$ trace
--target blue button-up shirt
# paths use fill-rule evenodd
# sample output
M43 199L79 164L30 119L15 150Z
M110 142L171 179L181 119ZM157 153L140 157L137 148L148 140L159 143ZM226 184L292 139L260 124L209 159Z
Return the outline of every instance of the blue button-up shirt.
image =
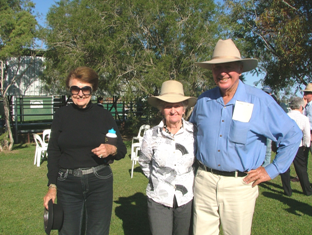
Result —
M312 129L312 101L311 101L308 103L307 104L304 110L303 114L309 118L310 126L311 131Z
M196 158L205 165L213 169L224 171L240 171L245 172L260 167L264 161L266 149L266 137L276 142L279 147L275 158L272 163L265 167L266 171L272 179L289 168L297 152L302 136L302 132L295 123L276 102L273 98L264 92L256 88L246 85L240 81L237 90L233 98L225 106L218 86L205 92L199 97L191 117L190 121L198 126L196 136L197 147ZM254 105L249 122L242 122L232 119L235 103L236 101L240 101L250 103Z

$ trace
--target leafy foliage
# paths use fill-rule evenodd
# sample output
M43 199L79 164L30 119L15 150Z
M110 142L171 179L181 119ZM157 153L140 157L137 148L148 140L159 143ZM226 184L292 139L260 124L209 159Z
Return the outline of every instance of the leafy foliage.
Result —
M245 46L244 50L250 55L261 60L261 68L255 72L264 71L267 75L262 83L278 89L284 88L289 91L288 87L295 86L299 89L301 85L311 82L312 64L312 7L312 2L304 0L278 0L274 1L254 0L240 0L234 1L226 0L226 10L228 19L233 27L229 35L235 38L241 39L245 42Z
M212 0L204 1L194 0L190 1L174 0L163 1L159 0L135 0L131 1L113 0L102 1L98 0L65 0L57 3L50 10L47 16L48 24L46 43L48 47L47 58L47 68L44 78L50 86L51 91L56 89L61 90L64 85L64 79L69 71L78 66L85 65L93 68L101 75L99 95L108 91L108 95L124 96L124 99L132 100L138 97L146 97L150 95L157 94L162 82L169 79L175 79L184 83L185 93L189 95L197 95L211 85L211 81L207 81L203 71L194 66L194 62L206 60L207 55L211 55L211 43L215 43L217 35L216 6Z
M10 57L17 57L21 55L22 51L26 48L30 48L34 42L36 35L36 27L37 23L35 18L32 14L32 10L34 6L33 2L28 1L10 0L0 0L0 59L4 61Z
M24 51L28 51L34 44L35 39L37 35L37 22L35 18L32 14L32 9L34 8L34 4L28 0L0 0L0 57L1 63L8 66L7 61L12 57L16 57L18 62L24 54ZM14 76L9 83L6 78L7 72L1 71L0 93L3 97L3 103L6 122L7 131L10 139L8 149L11 150L14 142L10 124L10 119L9 104L7 96L7 92L10 86L20 79L22 75L26 72L29 66L21 72L21 63L18 63ZM1 144L5 143L6 146L9 141L2 141Z

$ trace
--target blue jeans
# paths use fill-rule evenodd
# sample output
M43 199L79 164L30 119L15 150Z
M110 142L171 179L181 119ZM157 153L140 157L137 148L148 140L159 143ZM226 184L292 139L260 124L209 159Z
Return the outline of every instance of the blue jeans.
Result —
M266 148L266 152L265 159L262 165L264 167L265 167L271 163L271 156L272 140L268 138L267 137L266 146L267 144Z
M75 176L68 173L68 170L60 170L59 172L57 186L58 186L57 201L63 208L64 212L64 220L63 225L59 233L61 235L77 235L84 234L82 230L83 224L85 227L85 234L89 235L109 235L109 230L112 210L113 190L113 175L110 167L108 164L107 166L99 170L89 174L79 176Z

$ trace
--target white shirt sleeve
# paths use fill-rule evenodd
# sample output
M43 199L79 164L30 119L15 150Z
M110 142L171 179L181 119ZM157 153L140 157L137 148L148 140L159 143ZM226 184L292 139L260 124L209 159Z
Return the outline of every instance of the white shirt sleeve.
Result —
M310 147L311 135L310 130L310 126L309 119L307 118L303 119L305 120L303 124L303 133L302 146Z

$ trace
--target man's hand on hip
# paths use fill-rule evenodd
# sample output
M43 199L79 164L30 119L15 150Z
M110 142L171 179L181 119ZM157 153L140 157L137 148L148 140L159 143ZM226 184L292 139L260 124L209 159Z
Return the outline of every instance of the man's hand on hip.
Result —
M250 170L248 173L248 175L244 178L244 182L246 182L248 184L252 182L253 182L252 187L254 187L262 182L263 182L271 180L270 176L269 176L264 167L260 166L260 167L254 170Z

